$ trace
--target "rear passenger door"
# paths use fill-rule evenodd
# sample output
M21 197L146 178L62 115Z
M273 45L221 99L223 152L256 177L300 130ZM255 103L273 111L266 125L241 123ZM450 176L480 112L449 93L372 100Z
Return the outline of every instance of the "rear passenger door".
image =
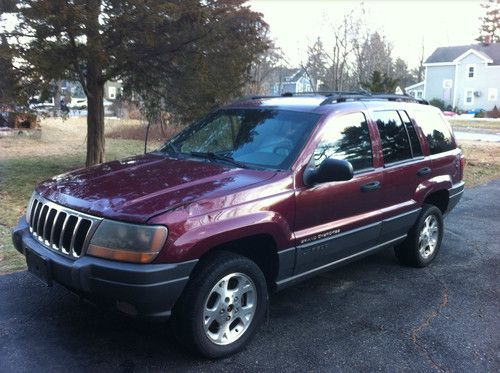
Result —
M414 198L418 187L421 183L431 177L430 161L424 158L423 151L414 126L405 110L383 110L370 112L379 133L381 150L383 159L384 183L382 187L383 222L379 240L383 242L406 234L417 218L419 210Z

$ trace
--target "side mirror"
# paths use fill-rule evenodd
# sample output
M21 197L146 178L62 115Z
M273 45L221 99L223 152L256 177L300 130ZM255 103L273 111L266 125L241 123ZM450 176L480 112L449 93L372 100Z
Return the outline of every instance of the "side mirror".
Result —
M309 169L304 172L304 183L308 186L325 182L341 181L345 181L349 180L353 178L353 168L351 163L345 160L342 160L330 158L325 158L317 169Z

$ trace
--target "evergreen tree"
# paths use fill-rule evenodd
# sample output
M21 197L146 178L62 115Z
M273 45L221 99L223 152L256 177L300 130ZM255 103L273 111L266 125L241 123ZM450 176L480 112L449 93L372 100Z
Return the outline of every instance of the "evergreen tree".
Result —
M480 27L480 35L476 40L483 42L495 43L500 42L500 0L485 0L481 5L485 13L483 17L479 17L482 23Z
M261 15L250 10L243 0L167 0L17 0L16 8L2 7L1 11L8 10L17 14L19 22L14 32L2 32L7 39L16 39L14 56L25 69L31 69L46 82L64 79L79 81L87 97L88 104L87 127L87 155L86 162L88 166L104 161L104 85L107 80L122 79L129 91L139 92L143 97L157 103L170 112L181 117L191 117L228 98L241 88L252 63L267 47L265 36L266 25Z

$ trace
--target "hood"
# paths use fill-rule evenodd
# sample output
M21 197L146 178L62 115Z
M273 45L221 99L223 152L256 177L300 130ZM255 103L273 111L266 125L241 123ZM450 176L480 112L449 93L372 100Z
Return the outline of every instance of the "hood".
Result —
M36 192L46 199L70 208L93 215L113 219L134 222L145 222L150 218L163 212L200 199L225 195L271 178L276 172L234 168L203 160L180 160L154 154L149 154L118 161L114 161L93 167L81 169L57 176L41 183L36 187Z

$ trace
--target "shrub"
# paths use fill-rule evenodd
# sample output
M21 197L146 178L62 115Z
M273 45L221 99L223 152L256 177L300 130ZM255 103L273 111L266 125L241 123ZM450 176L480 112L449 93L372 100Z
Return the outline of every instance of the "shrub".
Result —
M443 111L445 110L445 104L444 100L438 99L439 98L434 98L429 101L430 106L431 105L437 107Z
M500 111L497 107L496 104L492 110L487 112L486 114L487 118L500 118Z
M474 117L477 118L485 118L486 116L486 111L481 109L482 110L480 110L474 114Z

